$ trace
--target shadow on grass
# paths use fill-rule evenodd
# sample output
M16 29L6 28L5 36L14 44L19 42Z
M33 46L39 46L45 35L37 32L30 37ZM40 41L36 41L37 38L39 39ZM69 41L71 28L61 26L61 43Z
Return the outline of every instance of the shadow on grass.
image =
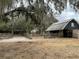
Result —
M8 39L13 37L13 35L9 33L0 33L0 40L4 39Z
M31 35L23 34L17 34L5 33L0 33L0 40L13 38L14 37L24 37L30 39L32 39Z

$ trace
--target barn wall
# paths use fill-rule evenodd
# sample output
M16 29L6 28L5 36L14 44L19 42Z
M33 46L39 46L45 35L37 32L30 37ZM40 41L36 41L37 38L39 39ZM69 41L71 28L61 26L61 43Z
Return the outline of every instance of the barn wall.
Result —
M48 35L47 36L51 38L58 37L63 37L63 31L59 31L57 32L53 33L55 32L48 32Z
M63 31L60 31L55 33L51 32L48 32L48 35L45 37L55 38L59 37L63 37L64 33L63 35ZM73 30L73 36L71 37L75 38L79 38L79 30Z
M63 31L59 31L58 36L59 37L63 37Z
M73 30L73 37L75 38L79 38L79 30Z

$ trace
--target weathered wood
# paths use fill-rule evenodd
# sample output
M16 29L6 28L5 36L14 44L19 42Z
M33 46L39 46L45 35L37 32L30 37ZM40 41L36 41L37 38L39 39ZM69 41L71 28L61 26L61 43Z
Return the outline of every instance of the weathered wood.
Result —
M71 38L72 37L79 38L79 25L73 18L72 20L60 23L55 23L54 25L52 24L53 25L49 27L47 31L51 34L48 36L55 37L67 37Z

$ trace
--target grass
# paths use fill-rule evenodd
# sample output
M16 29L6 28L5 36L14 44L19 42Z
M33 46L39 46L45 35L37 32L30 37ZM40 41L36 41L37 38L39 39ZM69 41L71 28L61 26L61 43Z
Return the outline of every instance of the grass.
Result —
M47 39L46 40L42 38L37 38L39 39L36 38L32 38L35 40L36 39L38 40L34 41L23 42L19 42L11 43L13 42L9 43L11 42L7 43L9 42L5 43L0 43L0 59L79 59L79 40L77 39L70 39L66 38L68 39L63 38L59 38Z

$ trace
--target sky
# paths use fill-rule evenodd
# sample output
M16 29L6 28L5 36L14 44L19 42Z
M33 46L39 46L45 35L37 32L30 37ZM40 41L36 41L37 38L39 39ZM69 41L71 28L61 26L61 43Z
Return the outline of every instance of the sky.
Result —
M75 11L73 7L72 8L69 2L69 0L67 0L67 7L60 13L62 14L56 13L58 14L55 14L56 19L58 19L60 21L69 20L70 19L74 19L78 21L79 21L79 13ZM50 3L50 7L51 7L53 12L55 13L56 12L55 7L53 3Z

